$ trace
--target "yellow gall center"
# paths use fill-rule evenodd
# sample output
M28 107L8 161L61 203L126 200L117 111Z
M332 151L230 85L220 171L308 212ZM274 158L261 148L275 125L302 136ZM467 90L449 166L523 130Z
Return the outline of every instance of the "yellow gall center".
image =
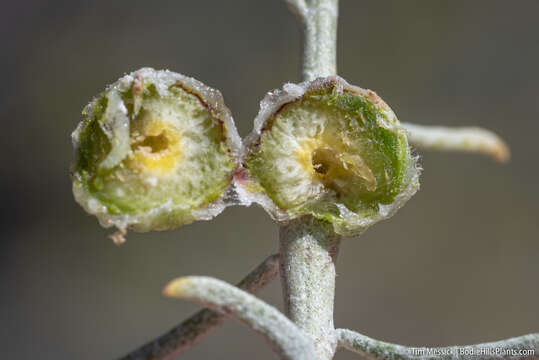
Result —
M131 135L131 148L132 152L129 157L128 164L130 168L157 176L163 176L172 173L177 167L182 158L181 143L181 136L178 130L168 122L165 122L145 114L139 121L137 121Z
M302 141L297 151L295 152L296 158L301 165L304 171L308 172L312 178L317 180L323 183L325 187L335 190L338 193L344 190L353 183L354 179L360 178L368 191L375 191L377 187L377 181L372 171L365 163L360 155L348 151L343 137L329 136L321 136L317 138Z

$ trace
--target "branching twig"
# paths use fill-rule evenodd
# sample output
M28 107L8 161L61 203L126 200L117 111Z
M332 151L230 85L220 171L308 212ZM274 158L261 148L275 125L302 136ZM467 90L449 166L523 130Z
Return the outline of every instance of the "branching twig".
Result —
M256 297L222 281L207 277L198 277L194 276L179 278L169 283L164 290L165 295L178 298L188 299L209 307L221 313L235 318L260 334L269 342L273 349L283 360L314 360L318 358L311 340L307 337L303 331L276 309Z
M225 319L224 315L208 309L203 309L168 332L118 360L159 360L170 359L186 351L201 341L219 327ZM279 271L278 264L280 255L276 254L269 257L242 280L237 286L242 289L254 295L276 277Z
M368 359L377 360L434 360L442 359L446 360L469 359L479 360L535 358L534 354L539 353L539 334L530 334L494 342L462 346L455 346L435 348L415 347L408 347L376 340L350 330L344 329L337 329L337 334L340 346L349 350L360 354Z
M510 155L509 148L499 136L488 130L476 127L465 127L455 128L436 126L426 126L407 123L402 123L403 127L409 132L409 140L411 144L421 148L448 151L456 151L480 153L488 155L501 162L505 162L509 160Z
M275 255L269 258L237 286L254 294L277 275L277 264L280 260L286 311L291 321L273 307L237 288L215 279L203 277L190 277L180 278L170 283L163 292L169 296L193 300L215 310L204 309L169 332L122 359L127 360L158 360L169 359L185 351L200 341L223 322L225 316L234 317L262 335L272 346L282 359L327 360L333 358L337 344L374 360L453 359L469 358L462 351L474 352L474 359L502 359L531 357L539 349L539 334L532 334L497 342L459 347L447 347L431 349L407 347L375 340L349 330L333 330L333 305L335 281L335 258L341 238L325 228L322 223L300 219L281 228L281 240L280 259ZM303 81L336 74L336 45L338 0L285 0L300 18L304 27ZM431 127L404 123L411 144L428 149L475 152L487 154L500 161L508 161L509 151L505 143L495 133L479 128L461 128Z

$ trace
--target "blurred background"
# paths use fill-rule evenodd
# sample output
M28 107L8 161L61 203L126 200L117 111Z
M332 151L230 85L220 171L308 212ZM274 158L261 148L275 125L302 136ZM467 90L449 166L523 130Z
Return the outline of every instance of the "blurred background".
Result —
M107 236L113 231L103 229L73 201L68 169L73 154L69 135L81 118L81 109L95 94L124 74L145 66L182 72L222 91L242 137L249 132L263 95L287 81L300 82L301 39L298 24L281 0L177 1L24 1L4 3L0 17L2 86L0 90L1 142L1 232L0 357L14 359L114 359L164 332L198 309L198 305L162 297L161 289L170 279L183 275L208 275L235 283L278 247L277 228L261 208L230 208L211 222L198 222L169 233L129 233L127 243L117 248ZM422 152L422 190L391 220L376 225L359 238L345 239L338 261L335 326L355 329L372 337L410 345L453 345L494 340L539 331L539 189L538 185L539 77L539 2L535 0L388 1L342 0L339 23L338 60L339 74L354 84L377 91L390 105L401 120L423 124L480 125L501 134L511 146L513 158L506 166L475 155ZM273 359L273 355L262 339L230 320L207 340L184 355L183 359ZM260 294L269 302L282 309L279 280ZM339 352L335 359L357 359L357 355Z

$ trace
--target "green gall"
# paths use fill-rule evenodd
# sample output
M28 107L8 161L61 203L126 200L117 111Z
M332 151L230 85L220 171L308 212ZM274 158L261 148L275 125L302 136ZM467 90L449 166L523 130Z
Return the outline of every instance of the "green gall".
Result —
M88 213L95 215L104 227L114 226L122 230L129 228L137 231L164 230L173 229L196 220L209 219L221 212L226 205L226 197L236 168L241 145L230 111L224 104L221 94L196 80L176 73L143 68L123 77L109 87L86 106L83 112L84 118L72 135L75 152L75 158L72 167L73 192L76 200Z
M255 130L247 137L242 158L243 170L236 177L240 194L245 200L259 203L278 221L283 222L307 215L330 222L336 233L346 236L358 235L375 222L390 216L412 196L418 188L419 172L415 157L411 155L405 131L388 105L373 92L350 85L340 77L333 76L299 84L286 84L283 89L269 93L261 103L261 109L255 121Z

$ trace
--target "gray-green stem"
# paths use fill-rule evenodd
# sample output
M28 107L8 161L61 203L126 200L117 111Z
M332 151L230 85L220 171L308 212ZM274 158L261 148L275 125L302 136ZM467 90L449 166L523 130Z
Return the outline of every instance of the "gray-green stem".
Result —
M234 318L259 334L269 343L276 354L283 360L317 360L316 350L310 338L296 325L275 308L254 296L238 288L220 280L208 277L192 276L175 279L167 285L163 292L167 296L190 300L209 307L218 312Z
M308 81L318 78L337 74L336 65L337 25L338 11L338 0L286 0L290 7L299 17L304 28L303 33L304 50L303 57L303 80Z
M335 285L335 263L339 249L340 237L334 233L330 225L311 218L304 218L294 221L280 228L280 270L286 315L306 333L313 340L319 359L324 360L332 359L336 351L337 341L333 320L333 316Z
M460 346L436 347L432 348L422 347L409 347L376 340L353 331L345 329L338 329L337 335L340 346L363 356L364 358L372 360L462 360L471 359L475 360L530 359L537 359L537 354L539 354L539 334L530 334L494 342Z

